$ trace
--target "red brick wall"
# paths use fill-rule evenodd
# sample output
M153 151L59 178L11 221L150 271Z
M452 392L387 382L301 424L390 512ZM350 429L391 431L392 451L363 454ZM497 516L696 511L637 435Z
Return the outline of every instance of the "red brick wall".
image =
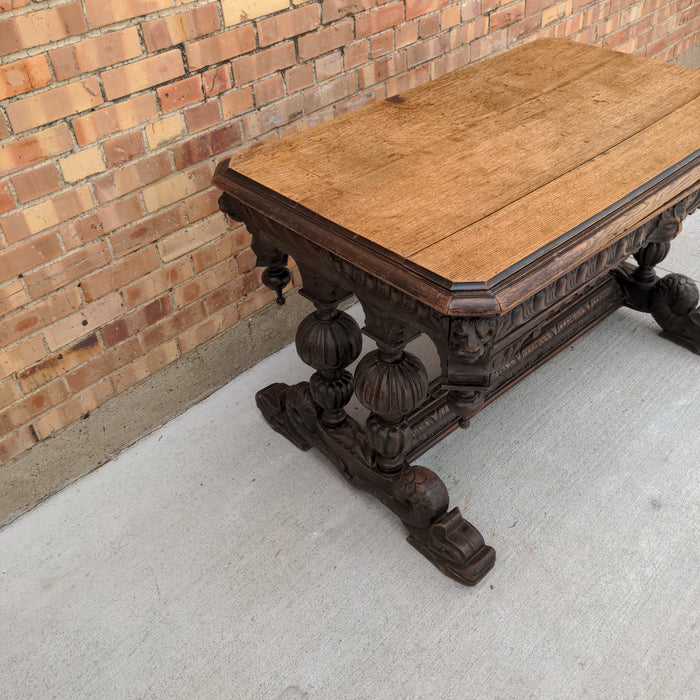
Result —
M275 138L429 80L518 43L540 36L566 37L668 60L698 42L700 19L696 0L320 0L52 0L0 0L0 461L11 458L248 315L273 298L261 285L245 230L228 226L216 209L217 192L208 187L214 164L222 155L259 138Z

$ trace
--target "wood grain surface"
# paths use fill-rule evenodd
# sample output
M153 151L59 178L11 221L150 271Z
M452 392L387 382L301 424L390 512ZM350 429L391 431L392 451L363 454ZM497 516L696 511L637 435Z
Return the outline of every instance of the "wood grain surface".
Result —
M550 247L577 227L688 158L700 148L700 71L561 40L541 40L452 74L388 100L279 141L257 146L231 159L229 168L407 261L451 283L490 282L517 263Z

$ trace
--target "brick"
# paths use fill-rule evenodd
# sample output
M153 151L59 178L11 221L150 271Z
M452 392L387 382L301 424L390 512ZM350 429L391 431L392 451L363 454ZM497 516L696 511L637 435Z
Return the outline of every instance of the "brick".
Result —
M24 305L28 302L28 298L23 286L21 280L17 279L10 282L0 287L0 316L4 316L14 310Z
M29 171L26 171L11 178L12 182L18 201L23 204L35 199L57 191L62 187L58 170L54 163L49 163Z
M510 25L523 19L525 10L525 2L522 0L521 2L493 12L490 16L490 30L494 31ZM544 23L544 12L543 14L543 25Z
M86 15L91 28L97 28L125 20L130 19L168 8L172 5L171 0L121 0L117 2L105 2L105 0L84 0Z
M114 395L113 387L109 379L75 396L57 408L40 417L36 422L36 429L42 439L50 435L80 418L86 418L92 410L103 403Z
M8 211L14 208L15 205L13 197L7 182L2 182L0 185L0 213Z
M429 67L424 65L407 73L387 81L386 88L388 98L389 97L413 88L428 82L430 75Z
M228 120L233 118L253 109L254 106L252 88L248 87L225 94L220 98L220 102L223 118Z
M87 29L81 3L77 1L43 10L36 10L5 20L0 20L0 55L5 55L84 33Z
M351 21L341 21L319 30L311 34L303 36L298 39L299 55L300 59L305 61L334 50L350 43L353 39L353 29Z
M281 73L276 73L270 77L260 81L254 85L254 93L256 106L260 106L279 99L284 96L284 85Z
M240 318L244 319L264 306L270 304L275 300L276 296L275 292L266 288L263 288L240 301L238 305Z
M300 132L327 121L332 120L335 116L335 106L331 106L317 111L305 117L300 118L287 125L283 125L279 128L278 137L281 138ZM343 103L335 103L338 105ZM271 135L269 138L273 138Z
M98 81L94 75L86 79L72 83L12 102L6 108L6 112L11 125L15 133L25 131L97 106L104 103Z
M217 190L211 189L190 197L185 203L188 221L193 222L210 215L218 211L218 202L219 194Z
M14 9L18 9L27 5L30 0L0 0L0 12L8 11Z
M304 64L304 65L292 67L284 72L287 92L289 94L309 87L314 84L314 72L312 64Z
M0 408L3 408L14 402L20 398L20 394L13 381L11 380L6 380L0 383Z
M219 216L211 219L200 221L159 241L157 245L160 256L163 261L169 262L184 255L221 236L225 230L224 225Z
M111 347L128 338L135 335L147 327L156 323L166 317L173 310L168 294L163 296L119 318L100 330L105 347Z
M32 426L28 426L12 433L0 441L0 463L7 461L21 454L38 442L38 436Z
M33 337L12 347L12 348L0 352L0 379L4 379L12 374L22 370L33 364L43 357L46 352L43 340L39 337Z
M112 172L93 181L95 195L100 203L115 199L135 190L139 189L168 175L172 169L167 152L162 152L141 160L132 162Z
M4 118L0 111L0 139L5 139L9 137L10 133L9 129Z
M410 20L433 11L443 8L449 3L449 0L406 0L406 19Z
M555 30L555 36L561 38L568 37L580 30L583 26L583 15L580 14L574 17L568 18L556 25Z
M314 62L315 69L318 83L323 82L341 73L343 69L343 61L341 51L337 51L323 56Z
M172 152L176 169L181 170L222 152L233 148L241 143L240 131L237 126L226 126L189 139L173 147ZM188 215L191 221L192 217L188 207ZM188 206L191 200L187 200L186 205Z
M188 44L185 48L189 70L195 70L226 61L251 51L255 50L255 32L252 24L247 24L223 33Z
M201 75L202 88L205 98L207 98L218 95L230 89L233 84L231 71L229 67L225 65L221 65L203 72Z
M281 126L297 119L303 115L302 98L296 94L295 96L287 98L273 105L268 106L256 111L254 114L247 115L243 117L244 132L247 139L252 139L271 131Z
M471 58L474 62L488 55L504 51L506 47L507 33L507 29L501 29L482 38L475 41L471 48Z
M23 275L32 298L37 299L71 283L75 283L89 273L102 268L109 262L111 257L105 241L99 241L84 247L77 251L63 255L60 259L40 269Z
M135 126L159 118L154 95L150 92L104 108L73 120L72 124L78 144L82 146L88 145L104 137L127 130Z
M277 43L289 38L298 36L314 29L319 26L318 5L314 3L261 20L257 24L259 45L262 47Z
M67 224L59 229L59 233L66 249L70 250L83 245L134 221L144 215L138 195L133 195L114 203L96 210Z
M508 43L510 44L534 33L540 28L541 17L539 16L529 17L519 22L513 24L508 27Z
M486 15L490 13L496 9L502 4L504 4L502 0L481 0L481 14ZM544 2L548 2L552 5L557 0L541 0Z
M110 241L114 254L119 257L126 255L184 226L185 220L181 207L173 207L172 209L159 213L144 220L115 232L110 235Z
M132 131L132 132L120 135L103 143L103 148L108 168L112 168L139 157L145 154L146 150L141 131Z
M149 376L161 368L175 360L180 355L176 341L171 341L141 357L121 371L115 374L112 378L112 383L116 393L120 393L135 384Z
M442 55L449 50L449 36L445 34L441 35L408 47L406 53L407 67L410 69L415 66Z
M369 57L369 43L365 40L344 46L342 50L345 70L348 70L367 62Z
M349 17L353 15L372 8L376 5L376 0L353 0L349 2L348 0L322 0L322 22L326 24L342 18Z
M114 64L136 58L143 55L137 27L127 27L127 28L90 39L83 39L76 43L49 51L49 55L57 80L66 80L82 74L89 73Z
M124 342L102 352L93 359L66 375L65 379L72 392L77 393L94 384L99 382L114 372L132 362L142 355L142 348L137 338L131 337Z
M6 216L2 221L2 227L8 242L14 243L60 223L92 208L93 204L90 190L86 184L55 196L41 203Z
M353 96L336 104L334 109L337 116L353 111L370 104L373 104L385 98L385 86L381 83L366 91L357 93Z
M394 33L391 31L387 31L374 36L369 39L369 56L372 58L377 58L394 50Z
M434 14L418 20L418 34L421 39L427 38L433 36L439 32L440 26L440 18L438 14Z
M69 393L65 382L59 379L46 386L14 405L11 410L0 414L0 434L8 433L28 423L41 414L65 400Z
M293 42L287 42L239 59L234 62L232 67L235 81L239 85L254 81L295 64L296 58Z
M247 248L236 256L236 263L239 273L249 272L255 268L257 264L257 257L252 248Z
M221 116L219 108L218 100L209 100L203 104L187 109L184 114L188 133L194 133L221 123Z
M18 245L12 246L0 252L0 281L5 281L17 275L22 274L35 267L56 258L62 252L57 237L53 232L45 235L37 237Z
M236 229L202 247L192 254L192 261L196 272L199 273L225 260L230 260L250 243L250 237L243 226L238 226ZM230 262L232 267L234 262Z
M187 329L192 327L206 318L206 309L202 300L198 301L179 311L173 314L157 324L146 328L139 336L141 342L145 350L148 351L170 340Z
M63 175L64 180L68 183L73 183L91 176L106 171L106 166L100 149L97 145L72 154L58 161Z
M24 393L28 393L36 390L73 369L83 364L100 353L101 349L97 335L93 334L59 353L55 353L48 355L35 364L19 373L17 378Z
M4 344L10 344L28 336L47 325L65 317L80 307L81 301L79 292L76 287L55 294L44 300L36 302L11 315L6 316L0 319L0 335Z
M198 346L234 325L239 320L240 316L239 310L237 306L230 306L229 308L212 315L203 322L192 328L186 330L178 336L178 343L183 354Z
M43 333L50 350L54 351L66 345L72 344L81 338L89 335L99 328L111 322L123 315L124 311L123 301L118 293L113 293L85 307L76 313L49 327L44 329Z
M478 17L482 14L482 5L481 0L464 0L461 4L461 21L466 22L474 19Z
M148 301L171 290L193 276L193 271L189 259L184 259L176 262L166 267L162 267L132 283L122 290L122 295L126 303L127 309L132 309L143 304Z
M371 35L375 34L400 24L404 18L404 2L396 2L362 14L357 17L355 21L355 37L359 39Z
M250 276L246 277L246 282L237 272L236 266L230 260L226 260L194 278L186 284L173 290L173 297L178 308L182 308L216 290L225 285L234 288L236 296L241 296L249 292L255 285L250 286Z
M405 52L391 55L358 69L358 81L360 90L364 90L367 87L383 81L406 70Z
M185 71L180 50L176 49L115 68L102 72L101 76L107 98L112 100L171 81L183 75Z
M190 104L198 103L203 100L202 81L200 75L195 75L158 88L156 91L158 95L159 101L164 112L169 112Z
M289 6L289 0L221 0L221 6L223 14L225 27L234 25L288 8Z
M0 101L17 95L42 88L52 80L50 71L43 53L4 65L0 65Z
M159 266L159 261L154 247L148 247L108 265L103 265L99 271L82 280L81 285L86 301L91 302L103 297L112 292L119 291L122 287L151 272Z
M180 172L173 176L154 185L142 189L142 197L148 212L155 212L189 195L202 190L210 185L212 170L209 164L204 164L184 172Z
M451 32L451 47L455 48L465 44L469 44L476 39L485 36L488 32L488 17L479 17L479 18L461 25Z
M418 22L414 21L400 25L394 30L395 40L395 48L399 49L409 45L416 41L418 37Z
M354 93L356 89L356 80L354 74L345 74L341 76L305 93L304 96L304 109L307 114L317 111Z
M146 125L144 132L151 151L156 150L165 144L176 140L185 134L185 129L180 114L176 114Z
M570 10L572 2L572 0L567 0L567 2L563 2L543 10L542 13L542 26L544 27L555 22L557 22L565 17Z
M157 51L216 32L221 28L218 12L217 3L211 3L186 12L144 23L141 25L145 43L149 52Z
M440 16L440 27L443 31L458 25L461 20L461 6L466 3L462 3L448 7L441 11Z

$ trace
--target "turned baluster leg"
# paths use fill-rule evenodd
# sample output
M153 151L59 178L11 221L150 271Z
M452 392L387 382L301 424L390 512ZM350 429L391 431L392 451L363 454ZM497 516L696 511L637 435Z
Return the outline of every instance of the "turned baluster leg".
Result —
M301 322L296 335L296 349L301 359L317 371L310 377L309 388L312 399L319 410L321 423L329 427L339 425L347 418L344 408L351 398L353 391L353 376L345 368L359 356L362 346L362 336L359 326L350 315L337 309L337 301L314 297L308 291L306 295L314 302L317 309Z
M486 546L480 533L462 518L458 507L448 512L449 496L443 481L428 468L407 463L406 454L411 442L411 431L406 417L426 398L428 387L427 372L419 358L403 349L412 335L406 326L388 316L383 316L365 302L367 321L365 332L377 342L378 349L367 354L358 365L355 374L355 391L358 398L371 412L366 424L366 436L374 455L372 466L388 483L389 487L383 500L403 521L410 533L408 541L445 574L462 583L475 584L492 567L495 560L494 550Z

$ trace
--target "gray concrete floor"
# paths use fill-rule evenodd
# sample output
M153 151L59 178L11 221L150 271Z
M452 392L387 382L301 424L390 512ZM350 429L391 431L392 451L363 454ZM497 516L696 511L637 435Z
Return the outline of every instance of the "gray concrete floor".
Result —
M454 501L497 549L497 566L476 588L465 588L445 578L405 542L401 524L374 499L352 490L315 450L302 454L266 426L254 406L253 392L274 380L297 381L308 375L291 346L265 360L97 470L74 483L0 531L0 698L15 698L563 698L696 698L700 696L698 478L700 451L700 357L659 337L652 318L622 309L478 415L469 430L453 434L419 460L442 475ZM690 219L664 266L700 278L700 215Z

